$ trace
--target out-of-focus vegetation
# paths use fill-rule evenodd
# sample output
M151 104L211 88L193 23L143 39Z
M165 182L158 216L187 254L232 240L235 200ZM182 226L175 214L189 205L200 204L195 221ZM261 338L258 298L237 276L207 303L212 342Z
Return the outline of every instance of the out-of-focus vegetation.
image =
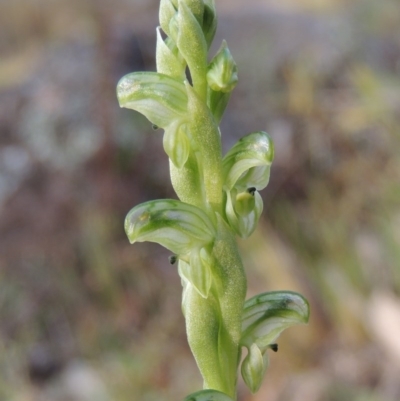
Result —
M200 377L188 349L180 307L181 288L178 276L161 247L149 244L129 246L123 231L123 217L132 206L145 200L172 196L161 138L139 114L117 109L115 82L128 71L153 69L158 1L141 0L93 1L7 0L0 3L0 400L34 401L141 400L173 401L200 387ZM250 240L239 242L249 277L249 296L262 291L279 289L298 290L311 300L312 314L309 326L289 330L280 340L280 351L272 356L264 387L253 397L241 386L240 401L397 401L400 397L400 120L400 8L397 0L331 0L241 1L216 0L220 18L218 37L226 39L239 67L239 83L222 126L225 149L239 137L254 130L265 129L273 135L277 151L271 181L264 195L265 209L261 227Z

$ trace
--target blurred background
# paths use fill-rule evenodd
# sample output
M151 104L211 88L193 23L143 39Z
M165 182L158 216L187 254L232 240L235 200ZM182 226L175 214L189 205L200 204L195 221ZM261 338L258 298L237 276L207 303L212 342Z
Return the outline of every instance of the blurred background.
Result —
M201 387L201 379L189 350L180 308L181 286L175 267L168 264L168 253L159 246L147 243L130 246L123 231L124 217L132 206L150 199L173 197L161 132L154 132L147 120L135 112L118 108L115 92L116 81L128 72L154 69L155 33L158 17L158 0L2 0L0 4L0 401L176 401ZM219 26L214 51L225 37L239 68L239 81L221 127L225 152L240 136L255 130L267 130L275 139L276 155L270 184L262 193L265 209L257 233L240 244L249 282L248 296L268 290L287 289L301 292L311 301L310 325L291 328L279 338L279 352L272 355L264 386L253 396L239 380L239 401L399 401L400 395L400 6L398 0L217 0Z

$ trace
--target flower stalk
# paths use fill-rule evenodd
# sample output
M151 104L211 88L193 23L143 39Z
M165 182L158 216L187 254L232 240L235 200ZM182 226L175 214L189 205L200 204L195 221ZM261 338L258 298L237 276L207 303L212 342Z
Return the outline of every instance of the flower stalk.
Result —
M157 29L156 63L158 72L134 72L123 77L117 85L117 94L120 106L140 111L153 124L164 130L163 146L169 158L171 181L179 200L170 199L150 201L135 207L128 214L125 223L125 230L131 243L145 241L157 242L175 254L169 261L177 264L183 287L182 308L185 318L188 341L204 381L204 389L188 396L185 401L236 401L237 376L243 346L249 351L241 366L242 377L252 392L258 391L268 364L268 349L276 349L275 341L280 332L291 325L308 322L309 309L307 301L299 294L284 291L265 293L245 301L247 283L235 236L246 238L255 230L264 205L259 192L267 186L274 153L272 138L265 132L257 132L246 135L222 158L221 135L218 126L232 91L238 81L237 67L225 41L209 63L208 52L216 31L217 21L214 0L160 0L160 25Z

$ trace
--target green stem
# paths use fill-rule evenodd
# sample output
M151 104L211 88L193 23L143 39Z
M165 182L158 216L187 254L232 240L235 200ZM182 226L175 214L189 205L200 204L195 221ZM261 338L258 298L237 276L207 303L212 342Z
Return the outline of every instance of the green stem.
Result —
M206 199L206 209L210 206L215 212L222 213L222 205L223 197L222 186L223 182L222 177L222 152L221 141L218 127L211 112L205 103L199 97L190 85L186 83L188 95L188 112L191 117L190 121L188 125L193 138L195 148L199 153L197 159L204 187Z
M208 299L202 298L196 290L190 285L185 290L186 325L189 344L204 379L204 388L221 391L236 399L237 368L240 350L239 345L241 330L241 319L247 286L246 279L240 256L238 252L234 235L219 216L218 221L218 233L213 249L213 255L215 262L213 269L214 281Z
M208 108L189 84L187 84L189 103L188 109L191 119L188 123L193 149L185 166L179 170L171 164L171 176L174 187L181 200L195 205L204 209L217 225L217 236L213 245L212 254L215 262L212 270L214 280L208 298L203 298L194 287L189 284L185 287L184 304L188 341L204 380L204 388L218 390L236 399L237 368L239 356L239 343L241 332L241 318L246 291L246 279L240 256L238 252L234 234L221 217L223 212L222 169L222 155L220 135L215 120Z

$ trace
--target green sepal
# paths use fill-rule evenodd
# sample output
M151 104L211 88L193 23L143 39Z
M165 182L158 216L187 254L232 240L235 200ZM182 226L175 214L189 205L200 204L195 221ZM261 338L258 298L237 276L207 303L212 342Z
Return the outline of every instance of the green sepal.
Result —
M233 399L224 393L219 391L210 389L205 389L207 390L202 390L191 394L187 396L184 400L185 401L233 401Z
M202 28L208 48L210 47L215 35L217 27L217 17L214 0L204 0L204 8Z
M215 228L206 213L202 210L196 207L177 200L167 199L165 200L156 200L147 202L134 207L128 214L125 220L125 230L129 240L131 243L147 241L158 243L178 255L188 255L193 248L198 249L209 244L214 240L216 233Z
M250 210L247 208L253 204L253 203L248 203L245 210L244 205L237 202L237 192L235 188L231 191L226 191L226 204L225 211L230 227L242 238L248 238L254 231L257 225L263 209L263 202L259 193L255 192L253 196L254 197L254 207Z
M253 394L257 392L261 385L267 368L269 364L269 359L266 350L262 352L258 346L254 342L248 350L248 354L244 359L241 366L241 373L244 381L250 390Z
M168 38L165 40L163 39L160 31L160 27L157 27L157 34L156 57L157 72L164 74L182 81L185 79L185 70L186 64L184 60L180 60L178 50L176 46L172 40Z
M225 187L229 190L235 187L242 190L252 187L260 190L266 187L269 180L270 168L274 155L274 149L272 139L266 132L261 131L249 134L239 140L229 151L223 159L223 172L225 180Z
M204 6L204 1L202 0L182 0L181 2L185 4L190 11L194 16L199 23L200 24L201 24L203 20ZM173 0L176 6L177 4L179 9L180 6L180 1L178 0Z
M177 124L173 124L166 129L164 134L163 141L163 146L165 151L172 162L177 168L182 168L188 159L190 151L190 142L188 137L185 131L185 125Z
M123 77L119 82L117 86L117 95L120 106L138 111L144 115L155 125L164 129L177 120L183 120L186 116L188 99L185 87L183 82L163 74L152 72L134 72Z
M207 76L207 80L208 84L213 91L220 91L226 93L231 92L237 84L238 80L237 70L237 66L228 48L225 40L223 40L221 46L214 57L211 61L208 67Z
M211 257L206 250L203 248L199 250L197 249L190 251L190 261L188 264L185 260L180 260L179 263L178 272L182 279L188 280L203 298L208 298L209 293L212 283L212 261Z
M301 324L307 324L309 317L309 305L307 300L301 295L297 293L289 291L276 291L274 292L267 292L256 296L246 301L244 305L242 320L242 328L241 345L250 348L254 342L260 349L264 349L274 342L281 332L292 325Z
M193 86L202 99L206 100L206 92L207 86L206 82L207 64L207 45L201 26L187 5L181 0L179 0L179 7L176 19L177 27L177 32L171 33L174 36L171 36L176 43L180 53L186 61L189 68L193 83Z
M169 36L173 42L177 44L179 32L179 27L178 12L176 12L174 16L171 19L169 23ZM178 50L179 52L179 47Z
M175 6L173 1L169 0L161 0L160 2L159 13L159 17L160 25L163 30L166 34L170 36L169 25L171 20L176 13L177 11L177 7Z
M195 151L191 148L187 161L181 168L176 167L170 158L170 174L173 187L179 199L184 202L203 208L205 200L205 195L203 191L203 181L198 164Z

